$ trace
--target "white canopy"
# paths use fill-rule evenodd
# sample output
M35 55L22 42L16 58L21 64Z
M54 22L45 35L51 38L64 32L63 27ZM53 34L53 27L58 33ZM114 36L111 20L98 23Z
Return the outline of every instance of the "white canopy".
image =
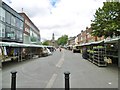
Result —
M19 47L45 47L43 45L39 45L29 44L18 43L12 42L0 42L0 46L6 46Z

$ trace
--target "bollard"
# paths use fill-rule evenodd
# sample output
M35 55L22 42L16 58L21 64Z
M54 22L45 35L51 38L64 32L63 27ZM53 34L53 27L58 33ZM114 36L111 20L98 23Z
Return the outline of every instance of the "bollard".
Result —
M16 75L17 71L12 71L11 74L12 74L11 81L11 90L16 90Z
M65 90L70 90L69 83L69 76L70 72L66 71L68 72L64 72L65 76Z

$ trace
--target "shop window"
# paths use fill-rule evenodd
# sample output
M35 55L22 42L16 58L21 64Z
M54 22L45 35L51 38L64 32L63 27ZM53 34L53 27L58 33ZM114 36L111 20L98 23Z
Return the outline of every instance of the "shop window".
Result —
M5 16L6 16L5 21L9 24L11 24L11 14L10 13L6 11Z

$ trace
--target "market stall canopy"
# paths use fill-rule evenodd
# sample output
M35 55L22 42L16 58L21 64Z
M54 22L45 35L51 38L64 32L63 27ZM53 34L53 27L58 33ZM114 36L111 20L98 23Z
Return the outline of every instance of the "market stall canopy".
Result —
M44 45L44 47L51 47L52 48L54 46L48 46Z
M87 46L92 45L99 44L104 42L104 40L100 40L102 41L91 42L89 43L85 43L77 45L78 46Z
M0 46L10 46L10 43L8 42L0 42Z
M45 47L43 45L39 45L29 44L18 43L12 42L0 42L0 46L5 46L18 47Z
M118 38L110 39L106 39L105 38L104 43L117 43L118 41L119 39L120 41L120 37L116 37Z
M87 46L92 44L90 43L85 43L77 45L78 46Z
M104 40L100 40L102 41L91 42L92 45L97 44L104 43Z

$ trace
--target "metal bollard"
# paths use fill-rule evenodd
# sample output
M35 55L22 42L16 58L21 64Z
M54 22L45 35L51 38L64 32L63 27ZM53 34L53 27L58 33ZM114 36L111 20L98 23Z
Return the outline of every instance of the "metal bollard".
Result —
M17 71L12 71L11 74L12 74L11 79L11 90L16 90L16 75Z
M70 90L69 83L69 76L70 72L66 71L68 72L64 72L65 76L65 90Z

